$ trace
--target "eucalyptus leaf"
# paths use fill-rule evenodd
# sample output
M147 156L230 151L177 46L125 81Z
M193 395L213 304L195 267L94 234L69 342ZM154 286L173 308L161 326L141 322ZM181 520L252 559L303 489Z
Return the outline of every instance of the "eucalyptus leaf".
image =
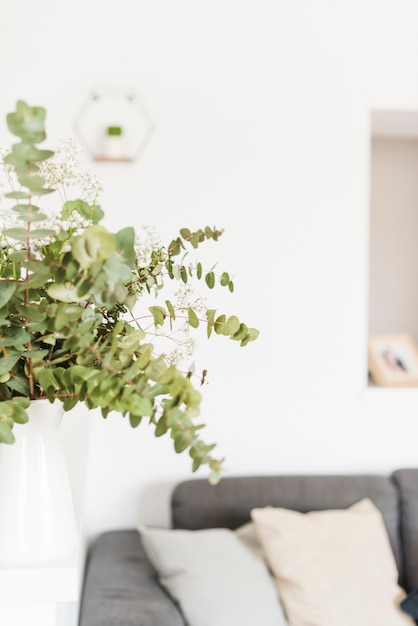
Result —
M134 428L138 427L142 419L142 416L140 415L134 415L130 413L129 415L129 419L131 427Z
M164 416L162 416L158 421L155 430L155 437L159 437L166 434L168 430L168 427L167 422Z
M46 110L42 107L30 107L23 100L18 100L16 107L16 111L7 115L7 122L10 132L19 137L23 140L35 143L39 143L45 139L46 135L44 126L44 122L46 114Z
M234 334L239 331L240 325L239 319L235 316L229 316L226 322L225 329L224 333L229 336Z
M186 283L187 283L188 279L187 270L183 264L180 268L180 276L183 282Z
M30 231L30 238L35 239L39 239L47 237L51 237L55 235L55 231L51 229L44 228L42 229L35 229Z
M130 268L134 266L135 260L135 252L134 248L135 240L135 232L132 227L128 227L123 229L116 233L117 251L123 258Z
M153 316L155 326L162 326L164 323L166 316L166 312L164 308L159 306L150 306L149 310Z
M30 344L30 335L25 328L20 327L16 326L7 328L0 336L0 348L11 347L18 349L18 346L27 344L29 342Z
M0 375L3 375L13 369L14 366L20 358L20 354L18 352L17 354L9 355L1 358L0 361Z
M29 199L31 198L31 194L29 192L21 191L17 191L7 192L5 195L6 198L15 199Z
M214 326L215 333L220 334L224 334L225 327L226 323L226 316L227 315L223 314L219 316L218 316L215 321Z
M243 323L241 323L238 330L233 334L231 338L234 340L242 341L247 335L248 333L248 327Z
M189 308L188 311L188 322L192 328L197 328L199 325L199 320L195 312L192 308Z
M51 298L64 302L71 302L78 301L77 288L71 282L63 284L53 283L48 286L48 292Z
M28 422L28 416L24 408L20 405L16 403L17 404L14 404L12 417L15 422L19 424L24 424Z
M3 422L0 417L0 443L10 444L14 443L15 439L11 428L7 423Z
M48 368L43 370L39 375L38 379L41 386L46 392L50 389L55 390L59 388L59 386L53 370Z
M169 314L171 319L174 320L176 319L176 316L174 307L170 301L166 299L165 303Z
M205 281L208 287L211 289L215 286L215 275L213 271L209 272L208 272L205 277Z
M75 238L72 247L72 251L75 258L83 268L88 269L97 261L103 261L107 259L113 254L116 249L116 238L101 225L93 225L86 229L83 234Z
M17 392L17 393L27 397L30 395L30 390L29 383L27 379L19 376L12 376L7 383L7 387L11 390ZM15 404L16 401L16 397L12 399Z
M38 221L44 221L48 216L40 211L39 207L32 205L31 206L24 204L17 204L11 208L12 210L19 215L20 218L26 222L32 223Z
M242 347L246 346L249 342L254 341L258 338L259 334L259 333L258 329L253 328L249 328L247 333L240 343L241 347Z
M4 307L10 300L16 290L16 284L14 281L4 280L0 280L0 308Z
M29 237L28 235L28 231L26 229L22 228L8 228L10 229L5 229L3 232L6 237L10 237L19 241L27 241Z
M220 281L222 286L226 286L229 284L230 280L229 275L227 272L223 272L221 276L221 280Z
M18 178L21 185L29 188L32 192L36 192L44 187L45 181L41 176L34 174L20 174Z

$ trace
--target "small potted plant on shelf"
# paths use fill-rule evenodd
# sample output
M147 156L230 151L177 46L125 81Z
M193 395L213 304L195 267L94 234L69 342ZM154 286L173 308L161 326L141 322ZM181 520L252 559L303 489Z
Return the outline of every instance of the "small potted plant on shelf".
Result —
M233 283L227 271L216 275L213 269L205 270L200 262L186 263L184 255L210 240L217 241L223 231L208 227L192 231L184 227L166 247L156 240L155 231L150 227L139 234L130 225L113 234L102 223L104 214L97 202L99 187L91 173L73 173L77 155L75 144L69 141L54 152L38 146L45 140L45 109L19 101L15 111L7 116L8 129L20 139L2 155L2 165L11 190L4 194L9 203L0 218L0 441L2 445L14 443L13 427L28 422L27 408L41 398L62 405L66 412L83 402L89 409L99 408L105 419L112 410L127 417L134 428L147 421L157 436L171 435L176 452L189 451L193 471L205 464L209 465L211 482L219 480L223 461L212 456L214 445L206 443L198 436L202 425L196 422L200 411L201 393L193 382L195 375L192 369L179 367L178 352L190 350L194 330L205 323L208 337L215 333L244 346L258 337L258 331L242 322L234 315L227 316L205 306L202 299L193 295L190 286L194 279L210 290L217 284L233 292ZM69 189L81 181L84 192L82 197L69 199ZM52 192L64 194L62 206L51 208ZM157 350L155 343L161 341L175 345L175 350ZM175 301L172 297L169 286L175 283L183 287ZM158 301L144 308L143 303L152 294L158 294ZM184 335L180 339L175 328L180 321ZM197 379L203 382L207 373L203 372Z

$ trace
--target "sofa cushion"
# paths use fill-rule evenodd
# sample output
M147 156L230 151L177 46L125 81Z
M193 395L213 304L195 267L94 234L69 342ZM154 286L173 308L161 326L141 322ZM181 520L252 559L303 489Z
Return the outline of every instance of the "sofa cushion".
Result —
M160 583L178 604L189 626L255 626L286 626L286 621L278 597L274 582L269 573L261 553L251 549L250 544L240 540L239 536L229 529L212 529L191 531L144 527L140 525L138 529L145 549L151 562L159 574Z
M281 508L268 507L251 511L259 539L276 580L278 590L284 606L290 626L369 626L374 623L383 626L411 626L415 623L399 607L406 594L397 582L398 572L381 513L370 499L366 498L344 510L315 511L304 513Z
M413 589L407 596L407 597L402 600L401 604L401 608L409 615L410 615L416 619L418 619L418 589Z

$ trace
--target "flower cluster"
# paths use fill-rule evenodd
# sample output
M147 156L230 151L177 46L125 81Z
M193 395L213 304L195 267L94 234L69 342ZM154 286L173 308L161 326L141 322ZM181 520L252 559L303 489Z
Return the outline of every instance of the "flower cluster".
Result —
M83 198L88 204L96 204L99 197L103 190L103 186L99 182L94 172L87 169L80 169L80 158L83 152L81 147L75 139L70 138L60 140L53 156L40 164L39 169L39 174L44 178L46 186L57 190L61 192L63 200L68 199L67 194L69 189L79 187L79 197Z

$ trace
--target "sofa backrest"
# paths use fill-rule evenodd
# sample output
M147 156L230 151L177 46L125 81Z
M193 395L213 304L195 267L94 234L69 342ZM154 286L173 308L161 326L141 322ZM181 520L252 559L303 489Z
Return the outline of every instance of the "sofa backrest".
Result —
M303 512L336 508L345 508L365 497L369 497L381 511L383 516L400 574L399 581L405 587L404 552L401 543L401 530L408 539L408 551L418 547L418 529L415 539L409 539L409 527L413 525L412 518L414 514L418 524L418 493L414 491L416 498L410 498L407 493L413 478L398 472L393 478L375 475L311 475L224 477L217 486L210 485L205 479L195 479L184 481L175 487L171 500L172 527L196 530L201 528L224 527L234 529L249 521L251 508L270 506L282 507ZM409 522L401 527L400 516L401 499L398 488L403 485L404 508L410 511ZM410 579L418 582L418 563L414 566L408 557L408 572Z
M401 511L400 520L400 532L402 541L404 572L405 588L409 591L418 588L418 469L400 469L392 473L392 478L399 491L400 497L400 507Z

